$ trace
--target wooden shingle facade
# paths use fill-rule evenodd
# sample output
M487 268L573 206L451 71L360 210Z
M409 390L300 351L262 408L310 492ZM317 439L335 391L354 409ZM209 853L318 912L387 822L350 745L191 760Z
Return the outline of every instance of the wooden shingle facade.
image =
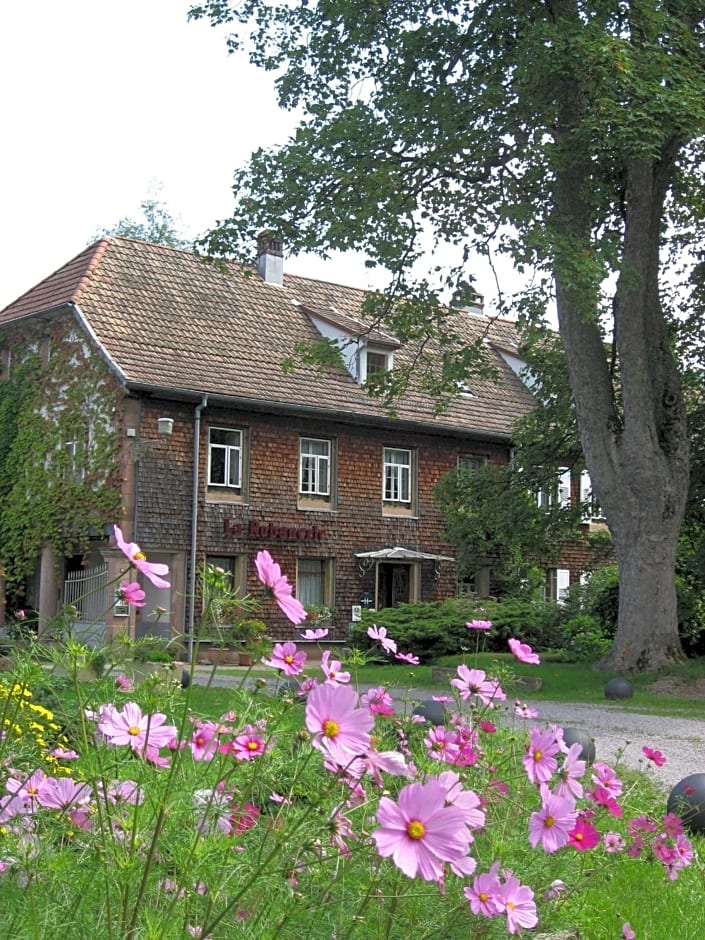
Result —
M255 552L266 547L280 563L303 603L333 608L333 639L344 640L355 606L388 606L402 600L443 598L455 594L457 578L452 547L443 540L443 521L433 491L444 474L467 458L508 461L514 421L532 407L532 397L514 370L511 351L517 346L513 323L485 318L480 307L459 312L453 328L470 341L481 337L493 377L472 383L440 414L434 414L434 400L413 387L397 401L393 417L365 388L365 378L412 355L394 336L367 324L361 311L364 291L285 274L278 245L263 245L257 266L211 265L188 252L123 238L107 238L96 243L0 312L0 354L7 379L22 348L46 346L48 357L69 337L80 336L84 353L108 390L116 472L109 483L119 488L120 518L105 518L82 556L65 563L54 550L39 553L27 600L47 620L65 598L66 567L105 568L110 581L123 561L106 535L113 521L153 559L170 564L171 589L156 590L146 583L147 605L142 612L107 611L107 635L127 625L136 636L149 632L185 633L199 616L193 595L197 570L207 560L228 568L240 589L261 596L253 564ZM297 362L297 348L323 337L339 344L346 367L323 369ZM274 605L265 599L264 616L279 639L296 635ZM86 370L77 360L71 382L81 383Z

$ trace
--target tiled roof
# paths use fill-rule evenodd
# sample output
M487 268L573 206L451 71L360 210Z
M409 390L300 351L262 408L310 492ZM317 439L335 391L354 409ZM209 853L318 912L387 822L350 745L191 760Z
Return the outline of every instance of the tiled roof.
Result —
M110 237L93 245L0 312L0 326L72 303L78 305L87 325L129 385L158 387L167 393L188 391L268 403L277 408L308 408L372 419L385 417L384 406L370 398L347 372L327 371L322 375L307 366L285 373L281 363L293 354L295 342L320 339L305 309L342 323L359 324L363 290L285 274L283 287L265 283L253 268L230 264L220 268L184 251L130 239ZM462 331L471 340L486 334L488 352L498 374L497 381L473 381L473 396L459 396L442 415L434 417L431 398L410 390L395 405L398 419L460 430L510 434L514 420L533 406L529 392L493 347L493 339L504 348L517 345L514 324L462 312ZM395 362L405 354L403 348L395 353Z

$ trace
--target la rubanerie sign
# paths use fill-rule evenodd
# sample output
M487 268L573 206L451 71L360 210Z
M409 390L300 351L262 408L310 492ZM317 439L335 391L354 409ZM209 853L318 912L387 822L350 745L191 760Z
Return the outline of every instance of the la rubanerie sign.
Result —
M253 520L237 521L225 517L223 524L223 534L229 536L290 541L320 542L325 538L325 531L316 525L308 526L289 526Z

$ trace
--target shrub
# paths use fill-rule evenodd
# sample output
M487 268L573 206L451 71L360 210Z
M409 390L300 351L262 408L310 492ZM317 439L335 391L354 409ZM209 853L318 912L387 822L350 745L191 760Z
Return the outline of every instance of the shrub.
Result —
M439 657L460 653L474 644L464 623L476 619L491 620L494 629L485 635L484 641L488 650L506 652L508 638L520 637L537 650L555 649L562 645L562 626L566 618L563 608L558 604L513 598L498 601L483 599L454 598L443 601L402 604L395 608L387 608L377 611L364 611L362 621L353 627L352 643L365 650L373 645L366 635L367 628L373 624L384 626L397 643L400 650L412 650L425 663Z
M607 637L600 621L588 614L582 614L570 619L563 627L561 644L562 660L569 662L596 662L607 652L611 644L611 640Z

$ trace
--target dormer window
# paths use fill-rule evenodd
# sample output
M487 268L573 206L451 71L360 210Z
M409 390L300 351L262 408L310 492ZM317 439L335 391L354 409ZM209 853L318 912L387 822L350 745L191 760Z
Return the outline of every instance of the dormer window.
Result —
M388 371L388 354L367 350L367 377L384 372Z
M361 381L364 382L376 376L388 372L392 367L392 356L391 352L365 347L362 353L361 360Z

